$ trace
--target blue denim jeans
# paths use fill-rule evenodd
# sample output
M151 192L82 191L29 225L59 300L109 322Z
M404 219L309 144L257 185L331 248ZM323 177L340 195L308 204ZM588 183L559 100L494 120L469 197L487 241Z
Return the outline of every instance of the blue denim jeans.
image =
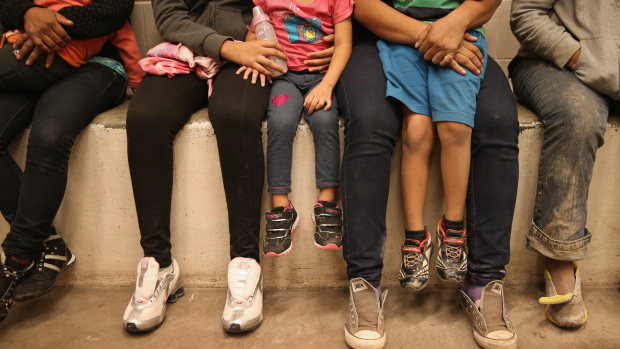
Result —
M268 187L268 192L274 194L283 194L291 192L291 171L293 143L301 117L303 108L306 121L312 130L315 152L315 165L316 187L320 189L334 187L339 187L339 174L340 152L338 116L338 109L335 97L332 97L332 104L330 109L326 111L322 108L314 111L310 116L303 106L304 100L308 93L322 81L324 74L288 71L290 72L278 78L273 82L267 114L268 126L267 165Z
M582 83L571 70L561 70L551 63L541 59L516 57L509 67L515 93L519 100L531 106L540 117L544 127L544 139L540 158L537 189L533 221L527 237L527 248L555 260L574 261L583 259L592 234L586 229L587 205L588 192L597 150L604 142L604 135L611 99L591 89Z

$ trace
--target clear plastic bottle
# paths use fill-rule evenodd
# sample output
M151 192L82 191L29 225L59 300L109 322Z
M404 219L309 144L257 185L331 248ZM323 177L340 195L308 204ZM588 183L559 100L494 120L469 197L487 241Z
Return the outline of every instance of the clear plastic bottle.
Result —
M253 7L253 23L255 28L255 32L258 40L270 40L278 42L275 31L273 27L270 22L269 16L265 14L263 10L260 6ZM288 70L285 62L281 59L275 56L271 56L270 59L275 63L286 70ZM282 72L269 68L267 69L276 76L282 75Z

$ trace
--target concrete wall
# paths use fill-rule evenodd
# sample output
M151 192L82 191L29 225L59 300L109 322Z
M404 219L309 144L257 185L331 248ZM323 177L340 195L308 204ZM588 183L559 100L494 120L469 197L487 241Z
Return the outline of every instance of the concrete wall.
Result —
M61 277L59 283L83 286L130 286L134 282L136 266L142 255L139 243L139 234L126 155L126 134L124 128L126 104L98 117L77 139L73 150L66 196L55 223L59 233L66 239L78 260L74 268ZM172 210L173 256L179 261L187 284L193 286L225 286L229 247L226 208L215 138L207 113L203 110L195 115L177 137L175 145L175 171ZM292 199L303 221L295 235L293 252L284 257L262 260L266 288L341 287L346 283L345 265L340 252L320 251L313 246L313 226L309 217L318 192L314 187L314 158L312 138L308 126L301 124L295 139ZM594 235L586 260L582 262L584 285L618 285L620 241L617 237L620 224L620 207L618 177L620 162L620 136L617 117L607 128L604 147L599 151L590 193L588 227ZM520 107L521 132L520 137L520 182L512 236L512 260L508 268L506 282L513 285L542 282L541 260L536 254L525 249L525 236L532 218L539 154L542 141L542 129L537 117L525 108ZM404 221L400 191L400 151L396 151L392 163L392 181L387 217L388 237L385 254L384 285L391 287L397 285L397 275L400 263L400 245L403 237ZM508 20L511 1L504 1L492 20L486 25L489 53L505 68L518 49L518 44L510 32ZM137 1L132 22L143 54L162 39L154 28L150 1ZM426 224L430 227L435 225L443 210L443 198L438 153L436 148L432 160L431 177L427 199ZM23 167L27 131L13 142L11 151ZM0 238L8 231L8 225L3 220L0 224ZM433 275L431 286L445 285ZM268 196L264 195L263 209L269 209Z

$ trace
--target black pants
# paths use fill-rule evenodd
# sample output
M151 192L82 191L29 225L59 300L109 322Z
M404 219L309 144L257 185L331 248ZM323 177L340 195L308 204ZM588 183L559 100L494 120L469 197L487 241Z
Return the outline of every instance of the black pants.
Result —
M74 71L76 69L61 58L58 54L54 55L53 62L49 68L45 67L47 56L46 54L40 55L30 66L26 65L26 59L17 60L15 53L14 55L13 45L7 42L0 50L0 90L5 91L13 91L18 89L24 91L40 92L48 88Z
M208 85L193 74L176 76L171 78L147 75L132 98L127 118L128 155L131 176L141 236L141 243L145 256L155 257L162 268L171 265L170 221L173 180L173 144L175 136L187 122L193 112L208 103L210 119L216 135L229 217L230 249L231 258L241 256L259 260L259 247L261 207L264 178L264 160L261 128L268 102L270 89L259 84L253 85L235 73L239 66L228 62L214 78L212 97L207 101Z
M86 64L71 75L59 81L41 93L25 92L0 92L0 210L5 219L11 224L11 230L2 244L2 248L7 255L34 259L38 259L43 241L55 232L52 224L64 196L67 181L68 161L74 140L83 128L89 124L96 115L118 104L125 98L126 81L114 71L99 64ZM32 122L27 149L26 165L23 173L9 153L7 148L16 135Z
M348 265L348 278L362 277L373 284L381 281L386 236L386 226L385 222L390 180L391 158L402 123L402 113L400 104L390 102L385 98L386 82L376 44L376 38L366 37L355 44L351 58L341 77L337 91L339 106L345 122L345 141L341 172L341 190L344 212L344 257ZM518 120L515 100L504 74L496 62L489 57L487 68L477 100L477 108L472 138L472 156L467 201L468 246L469 250L467 279L477 284L484 285L493 280L502 279L510 256L510 236L518 182ZM389 246L395 250L399 246Z

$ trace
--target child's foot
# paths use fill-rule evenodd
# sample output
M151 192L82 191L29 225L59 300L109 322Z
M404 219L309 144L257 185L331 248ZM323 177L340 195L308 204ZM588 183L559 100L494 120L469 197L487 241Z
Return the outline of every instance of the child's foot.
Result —
M442 216L437 228L437 235L439 243L439 251L437 258L436 268L439 278L444 281L452 280L455 281L461 281L465 275L467 270L467 255L465 250L466 232L463 221L459 222L461 227L447 226L444 221L446 216Z
M433 249L432 240L428 231L425 227L421 234L415 235L420 232L410 232L406 231L406 238L403 242L401 249L403 259L399 274L399 280L402 287L410 291L418 291L422 289L427 285L429 278L429 262Z
M289 253L292 249L292 235L299 224L299 217L291 202L286 208L282 206L276 207L266 213L266 218L267 222L266 227L266 236L264 241L263 250L266 257L278 257Z
M312 217L313 223L315 224L316 228L314 236L315 238L315 246L320 249L327 250L338 250L342 249L342 210L337 206L335 202L329 201L321 201L317 200Z

